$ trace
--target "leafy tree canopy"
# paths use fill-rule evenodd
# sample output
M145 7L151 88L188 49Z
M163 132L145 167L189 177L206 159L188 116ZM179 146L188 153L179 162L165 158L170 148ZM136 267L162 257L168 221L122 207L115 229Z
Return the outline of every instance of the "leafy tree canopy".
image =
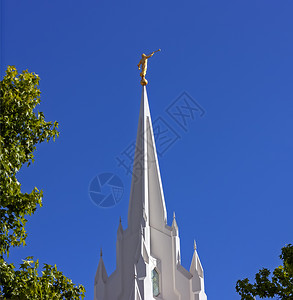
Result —
M20 270L15 270L14 264L7 264L4 259L9 253L11 247L24 245L27 234L25 230L26 218L34 213L38 205L42 206L42 191L35 188L29 193L21 193L21 185L15 176L23 165L29 166L34 160L33 154L37 144L58 137L58 123L46 122L43 113L35 110L36 106L40 103L39 76L26 70L19 74L15 67L9 66L4 77L0 83L0 103L1 107L0 124L0 189L1 193L0 206L0 298L9 299L79 299L79 295L83 298L85 290L82 285L76 286L55 267L45 264L41 276L38 275L38 261L34 262L30 256L21 265Z
M283 265L276 268L271 275L271 271L265 268L260 270L255 276L255 283L250 283L248 277L242 280L238 280L236 286L236 290L240 295L242 300L254 300L256 295L262 298L272 298L277 297L277 299L286 300L293 300L293 245L289 244L282 248L282 252L280 256L281 260L283 261Z
M11 246L25 245L25 240L26 236L25 225L26 221L25 216L34 213L38 204L41 205L42 193L35 187L31 193L21 193L21 186L16 177L17 172L25 164L29 165L34 159L33 153L36 148L36 144L40 143L44 141L49 141L51 137L55 138L58 134L57 128L59 123L45 122L43 112L34 113L34 109L40 103L39 76L24 70L20 75L14 67L7 67L6 75L1 82L0 91L1 105L0 128L0 143L1 147L0 164L0 170L1 206L0 211L1 223L0 228L1 234L0 245L0 255L8 254Z
M1 263L0 268L2 292L6 299L36 300L45 299L51 300L68 299L79 299L83 295L85 290L82 286L75 286L72 281L63 275L62 272L58 271L56 266L51 266L45 263L40 277L38 271L39 264L38 260L34 262L32 257L27 257L20 266L20 270L15 271L15 267L11 264Z

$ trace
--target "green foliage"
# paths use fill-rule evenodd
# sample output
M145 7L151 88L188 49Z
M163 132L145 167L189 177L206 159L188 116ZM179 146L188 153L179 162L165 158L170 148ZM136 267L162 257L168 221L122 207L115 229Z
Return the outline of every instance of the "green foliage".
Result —
M21 185L15 176L23 165L29 166L34 160L33 154L37 144L58 137L58 123L46 122L42 112L35 111L36 106L40 103L39 76L24 70L21 74L13 67L9 66L3 79L0 83L0 103L1 107L0 126L0 144L1 148L0 159L0 188L1 192L0 207L0 299L77 299L84 298L85 289L82 285L76 286L55 267L45 264L41 276L38 275L38 260L34 262L32 257L28 257L21 265L19 270L15 270L14 264L6 264L4 257L9 255L10 247L24 245L27 234L25 230L26 217L33 214L38 206L42 206L42 192L35 187L31 193L21 193Z
M240 295L242 300L254 300L256 295L262 298L271 298L276 297L282 300L293 300L293 245L289 244L282 248L282 252L280 256L284 264L275 269L271 275L271 271L265 268L260 270L255 276L255 283L250 283L248 277L242 280L238 280L236 286L236 290Z
M0 217L1 221L0 230L1 234L0 243L0 257L9 253L10 246L18 246L25 243L26 233L24 226L26 222L25 215L30 215L35 212L37 205L42 205L42 192L35 187L31 193L21 193L21 186L16 177L16 174L24 163L28 165L33 161L34 157L33 153L36 148L36 144L53 139L58 135L57 127L59 123L45 122L43 112L34 112L35 107L40 103L39 76L24 70L20 75L14 67L8 67L6 74L0 84L1 113L0 122L0 144L1 148L0 161L0 177L1 199Z
M4 299L15 299L30 300L34 299L38 300L43 299L77 299L84 298L85 288L81 285L75 286L70 279L66 278L61 272L57 270L57 267L46 264L43 266L42 276L38 276L38 267L39 265L38 260L34 262L32 257L27 257L20 266L20 270L15 271L15 268L13 264L8 264L2 259L0 263L0 272L1 284L3 287L3 291Z

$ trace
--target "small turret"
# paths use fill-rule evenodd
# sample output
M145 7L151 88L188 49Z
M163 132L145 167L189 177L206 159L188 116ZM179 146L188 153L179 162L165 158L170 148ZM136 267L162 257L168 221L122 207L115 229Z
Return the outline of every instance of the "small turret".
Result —
M193 275L197 273L199 276L203 278L203 269L201 265L201 263L199 257L197 253L197 247L195 239L194 241L194 252L190 268L190 273L193 274Z
M104 299L105 287L108 277L105 266L103 261L103 257L102 248L100 251L100 258L97 270L96 272L94 285L95 287L95 299L99 300L100 299Z
M179 230L176 220L175 212L173 212L173 216L172 229L172 235L174 236L178 236L179 234Z
M117 240L121 240L122 238L123 232L122 221L120 216L119 223L117 231Z
M193 276L191 280L191 289L193 294L195 295L199 295L200 299L206 300L206 295L204 291L204 285L203 270L199 257L197 253L197 246L195 240L194 242L194 252L190 268L190 272Z

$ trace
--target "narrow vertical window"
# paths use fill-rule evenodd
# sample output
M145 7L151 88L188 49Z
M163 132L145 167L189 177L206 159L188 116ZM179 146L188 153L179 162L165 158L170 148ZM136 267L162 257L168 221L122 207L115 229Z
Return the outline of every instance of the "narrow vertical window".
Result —
M158 296L160 292L159 287L159 274L156 269L153 269L152 272L152 279L153 291L153 295L154 297Z

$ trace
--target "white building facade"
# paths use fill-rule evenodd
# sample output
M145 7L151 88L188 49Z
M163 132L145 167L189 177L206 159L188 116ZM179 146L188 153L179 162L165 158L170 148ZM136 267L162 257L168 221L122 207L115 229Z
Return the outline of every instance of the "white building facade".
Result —
M128 228L124 230L120 222L117 233L116 252L116 270L108 277L102 257L101 256L95 278L94 287L94 300L152 300L156 299L169 300L207 300L204 287L203 269L200 262L195 245L193 256L189 271L181 265L179 233L175 215L171 226L167 225L167 215L158 162L147 95L146 86L143 86L138 128L132 180L128 214Z

